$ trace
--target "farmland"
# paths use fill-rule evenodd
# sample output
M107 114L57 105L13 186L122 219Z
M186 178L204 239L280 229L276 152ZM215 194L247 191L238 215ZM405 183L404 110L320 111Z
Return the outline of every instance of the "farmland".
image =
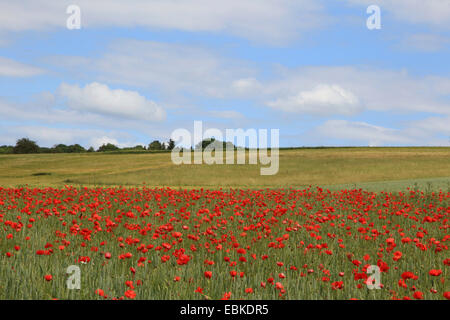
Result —
M0 155L0 185L13 187L18 186L45 186L62 187L66 185L83 186L143 186L158 187L166 186L174 188L272 188L316 186L327 187L333 189L361 187L370 190L379 190L394 191L416 186L422 189L430 188L448 190L450 182L450 148L330 148L326 149L303 149L281 150L279 172L273 176L260 176L260 165L175 165L171 162L170 153L109 153L10 155Z
M448 254L450 201L450 148L332 148L281 150L280 155L280 172L274 176L260 176L258 166L246 165L201 165L173 166L168 153L4 155L0 160L0 299L327 299L449 299L450 258ZM79 270L79 288L69 288L67 282L72 273L70 265ZM368 271L375 266L379 269L379 281Z
M403 194L372 193L355 191L327 192L320 189L249 191L179 191L168 189L85 189L66 188L62 189L0 189L0 220L3 224L0 245L0 299L286 299L444 299L449 297L448 286L450 260L448 256L448 222L450 193L425 194L413 191ZM68 279L67 268L74 265L80 269L80 289L69 289L66 283ZM373 264L380 269L379 289L368 289L368 269Z

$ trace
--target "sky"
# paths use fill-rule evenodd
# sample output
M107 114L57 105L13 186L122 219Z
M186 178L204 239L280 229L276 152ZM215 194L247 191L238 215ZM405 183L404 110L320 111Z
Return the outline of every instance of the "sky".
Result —
M279 129L281 147L316 146L450 146L450 0L177 0L30 0L12 1L0 0L0 145L14 145L17 139L27 137L48 148L59 143L98 147L107 142L123 147L148 144L154 140L167 141L174 130L182 128L193 131L194 121L203 121L203 129ZM380 28L368 29L367 22L374 13L366 8L376 4L380 9ZM80 29L67 27L77 22L70 5L78 6Z

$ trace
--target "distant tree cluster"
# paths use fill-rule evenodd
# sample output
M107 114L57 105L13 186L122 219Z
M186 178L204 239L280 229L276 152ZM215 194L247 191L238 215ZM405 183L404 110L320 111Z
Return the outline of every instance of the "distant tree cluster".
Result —
M120 148L113 144L109 143L105 144L103 144L103 145L99 147L97 151L100 152L115 151L120 149Z
M40 147L35 140L33 141L27 138L22 138L17 141L15 146L4 145L0 146L0 154L22 154L45 153L74 153L97 152L126 151L146 151L148 150L153 151L160 150L158 151L171 150L175 148L175 143L171 138L167 143L156 140L150 143L147 148L145 146L139 145L132 147L128 147L120 148L114 144L108 143L102 145L96 150L92 147L86 149L82 146L78 144L70 145L58 144L50 148L48 147Z
M157 150L170 150L174 149L175 145L175 143L171 138L168 143L160 142L159 140L155 140L151 142L148 146L148 150L156 151Z
M236 148L233 143L216 140L213 136L212 138L210 138L204 139L195 146L195 149L204 151L209 145L213 145L216 149L222 148L222 150L226 150L228 148L233 150Z

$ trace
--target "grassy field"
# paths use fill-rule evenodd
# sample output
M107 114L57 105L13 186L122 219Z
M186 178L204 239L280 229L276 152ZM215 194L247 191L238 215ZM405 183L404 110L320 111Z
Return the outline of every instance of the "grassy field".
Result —
M261 176L258 165L173 165L169 153L110 153L10 155L0 155L0 222L3 230L0 237L0 299L255 299L449 299L448 217L450 213L450 148L324 148L281 150L279 173L273 176ZM379 289L371 291L368 267L379 267ZM79 268L78 289L69 288L69 267ZM406 191L407 186L421 191L387 193L378 191ZM332 192L324 191L307 185L329 188ZM44 188L16 188L25 185ZM367 190L340 190L357 187Z
M47 186L60 187L65 185L84 186L139 186L145 184L149 186L163 186L187 188L261 188L302 187L310 185L317 185L333 189L361 187L370 190L395 190L416 187L421 189L448 190L450 185L450 148L417 148L329 148L280 150L279 173L273 176L260 176L260 165L175 165L171 162L170 153L146 153L104 154L100 153L68 154L0 155L0 185L5 187L30 186Z

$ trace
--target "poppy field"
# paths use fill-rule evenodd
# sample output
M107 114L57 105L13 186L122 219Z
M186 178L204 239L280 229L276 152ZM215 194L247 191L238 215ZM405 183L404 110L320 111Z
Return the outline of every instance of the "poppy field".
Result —
M67 186L63 188L0 188L0 299L282 299L450 299L450 266L449 243L450 191L426 192L408 189L402 192L370 192L359 189L332 191L319 188L250 190L246 189L213 190L201 189L142 188L95 188ZM79 270L79 288L70 288L73 267ZM379 281L367 270L376 267L379 272Z

